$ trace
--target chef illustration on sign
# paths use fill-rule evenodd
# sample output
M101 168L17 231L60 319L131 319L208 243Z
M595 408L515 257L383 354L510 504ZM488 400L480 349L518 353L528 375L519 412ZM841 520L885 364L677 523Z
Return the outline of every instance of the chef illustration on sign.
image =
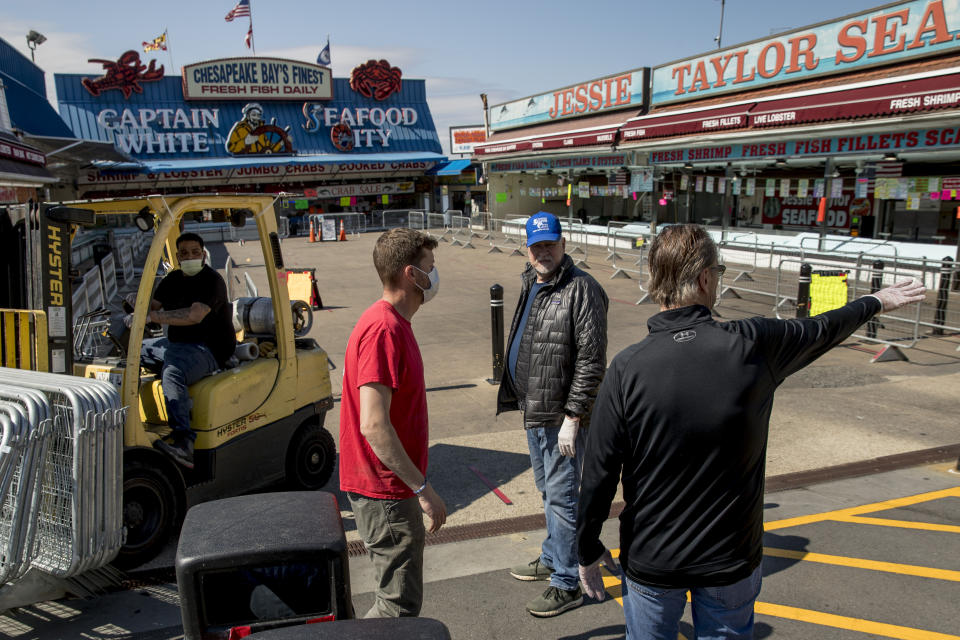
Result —
M293 147L289 132L290 126L283 129L277 126L275 117L268 125L264 123L262 106L257 103L247 103L242 110L242 119L234 123L229 133L226 148L229 153L234 155L251 154L286 154L293 153Z

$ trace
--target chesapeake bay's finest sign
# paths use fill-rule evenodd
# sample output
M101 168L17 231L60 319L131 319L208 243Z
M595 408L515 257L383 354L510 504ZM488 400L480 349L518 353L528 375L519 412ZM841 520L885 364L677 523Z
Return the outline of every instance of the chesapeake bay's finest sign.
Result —
M312 100L329 100L333 98L331 69L309 63L264 57L217 59L183 66L183 96L185 100L288 100L300 98Z
M697 99L779 83L788 82L936 54L960 48L960 4L952 0L910 0L825 23L653 68L651 105Z
M548 93L533 96L489 107L488 112L489 127L493 131L597 113L634 106L638 107L643 104L646 70L641 68L567 87Z

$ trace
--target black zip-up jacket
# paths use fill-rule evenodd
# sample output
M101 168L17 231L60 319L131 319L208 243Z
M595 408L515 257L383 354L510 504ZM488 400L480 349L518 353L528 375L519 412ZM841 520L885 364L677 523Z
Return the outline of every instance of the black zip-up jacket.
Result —
M760 564L762 553L764 471L769 422L775 390L788 377L838 344L881 309L878 298L867 296L810 319L788 320L757 318L727 322L714 322L707 307L696 305L661 312L648 320L649 336L615 356L599 390L586 445L577 526L577 540L580 563L588 566L604 553L599 536L622 473L623 494L626 505L620 517L620 560L626 573L633 581L663 588L723 586L745 578Z
M575 266L569 255L564 255L560 267L551 279L539 291L530 311L517 357L517 381L512 380L507 362L498 393L497 413L519 409L524 412L525 428L560 427L565 411L581 416L581 427L589 425L589 414L606 366L608 296L594 278ZM506 345L508 352L516 333L532 285L536 278L536 272L529 263L522 276L522 290Z

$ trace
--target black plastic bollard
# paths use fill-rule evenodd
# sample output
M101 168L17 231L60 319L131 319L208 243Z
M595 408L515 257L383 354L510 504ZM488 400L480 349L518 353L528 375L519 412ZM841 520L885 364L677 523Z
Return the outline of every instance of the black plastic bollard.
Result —
M798 280L798 288L796 318L808 318L811 305L810 294L810 289L812 270L812 266L807 263L802 263L800 269L800 274Z
M882 288L883 269L885 265L883 261L877 260L872 265L873 269L871 279L871 293L878 291ZM879 322L875 316L868 321L866 334L868 338L875 338L879 327Z
M951 284L951 278L953 270L953 260L948 256L943 259L940 271L940 281L937 295L937 299L934 323L939 326L934 328L931 332L935 335L943 335L949 291Z
M504 367L504 324L503 301L503 287L495 283L490 289L491 319L492 343L493 376L487 381L491 384L499 384L502 378Z

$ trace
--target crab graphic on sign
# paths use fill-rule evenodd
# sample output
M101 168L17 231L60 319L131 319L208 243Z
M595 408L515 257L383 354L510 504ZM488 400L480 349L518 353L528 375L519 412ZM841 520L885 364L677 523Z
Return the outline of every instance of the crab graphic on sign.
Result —
M92 63L101 63L106 72L103 76L97 79L85 78L80 82L92 96L97 97L103 92L116 89L122 92L125 99L129 99L133 92L144 93L140 83L160 80L164 75L163 64L159 68L155 68L156 60L151 60L148 67L141 63L139 53L134 50L128 50L116 62L102 59L88 59Z
M402 87L402 73L399 68L391 66L387 60L382 59L378 61L369 60L365 63L354 68L351 73L350 86L354 91L366 97L380 101L384 100L394 93L400 92Z

